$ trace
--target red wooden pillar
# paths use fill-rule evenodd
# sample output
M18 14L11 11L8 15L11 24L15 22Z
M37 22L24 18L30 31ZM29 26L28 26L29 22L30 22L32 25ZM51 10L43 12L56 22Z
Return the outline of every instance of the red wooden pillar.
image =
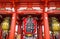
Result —
M38 26L37 31L37 39L39 39L39 21L37 24L38 25L37 28Z
M9 39L15 39L15 32L16 20L16 13L13 13L12 18L12 20L10 28Z
M0 26L0 39L2 39L2 30Z
M6 39L8 39L9 35L8 36L7 34Z
M48 18L48 17L47 13L45 13L43 14L44 22L44 38L46 39L50 39L49 27Z
M21 39L24 39L23 35L24 36L23 34L23 29L21 32Z
M21 24L22 23L18 22L18 34L21 34Z
M21 22L18 22L18 34L20 37L19 39L21 39L21 26Z
M54 32L52 35L52 39L55 39Z
M42 39L42 21L40 22L39 20L38 24L38 28L39 27L37 31L37 35L38 35L37 39Z
M48 18L47 9L46 9L48 6L48 0L45 0L45 4L43 12L44 12L43 15L44 20L43 18L44 24L44 39L50 39L50 35L49 28Z
M58 39L60 39L60 30L59 32Z
M19 21L18 19L18 34L20 35L20 39L23 39L23 30L21 29L22 21L21 20Z
M42 25L40 23L39 30L39 39L42 39Z

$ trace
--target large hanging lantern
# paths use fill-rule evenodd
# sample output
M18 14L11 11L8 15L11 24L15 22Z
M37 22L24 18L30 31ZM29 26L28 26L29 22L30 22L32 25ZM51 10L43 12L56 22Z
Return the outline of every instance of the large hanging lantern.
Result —
M55 35L60 29L59 30L60 27L60 23L59 23L57 18L53 17L52 16L51 21L52 29Z
M23 31L26 36L32 36L32 34L36 32L36 30L37 22L35 18L28 16L27 18L26 16L23 20L23 27L24 27Z
M11 18L7 17L5 18L4 18L3 22L1 24L3 30L8 30L9 28L10 21L9 23L10 20L9 19Z

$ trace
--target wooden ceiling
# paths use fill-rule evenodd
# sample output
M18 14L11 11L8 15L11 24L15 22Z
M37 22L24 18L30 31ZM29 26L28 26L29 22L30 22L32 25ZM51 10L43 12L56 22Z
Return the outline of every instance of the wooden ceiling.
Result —
M15 5L20 7L21 6L27 6L28 5L29 7L29 3L33 6L39 6L44 5L46 0L14 0L15 4ZM12 7L13 6L13 2L12 4L13 0L0 0L0 7L4 6L3 7L9 6L7 7ZM57 5L55 6L60 7L60 0L48 0L48 5L50 6L54 6ZM22 4L21 5L21 3L22 3ZM25 3L26 3L26 4L25 5ZM34 3L34 4L33 5L33 3ZM36 3L36 4L35 5L35 3Z
M14 0L16 2L25 3L29 3L27 2L32 3L36 3L44 1L47 1L45 0ZM0 0L0 2L12 2L13 0ZM56 1L54 2L60 1L60 0L47 0L50 1Z

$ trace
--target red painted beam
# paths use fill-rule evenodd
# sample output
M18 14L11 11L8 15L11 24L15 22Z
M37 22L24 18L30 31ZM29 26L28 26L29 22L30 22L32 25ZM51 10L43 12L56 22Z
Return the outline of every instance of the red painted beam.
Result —
M18 14L39 14L44 13L42 11L38 11L30 10L29 11L27 10L25 11L18 11L20 12L17 11ZM49 14L60 14L60 10L55 10L51 11L46 12ZM0 14L14 14L10 11L0 11Z
M26 10L24 11L20 11L16 13L21 14L39 14L44 13L42 11L38 11L32 10Z
M0 14L13 14L12 11L8 11L2 10L1 9Z
M52 10L50 11L46 12L49 14L60 14L60 10Z

